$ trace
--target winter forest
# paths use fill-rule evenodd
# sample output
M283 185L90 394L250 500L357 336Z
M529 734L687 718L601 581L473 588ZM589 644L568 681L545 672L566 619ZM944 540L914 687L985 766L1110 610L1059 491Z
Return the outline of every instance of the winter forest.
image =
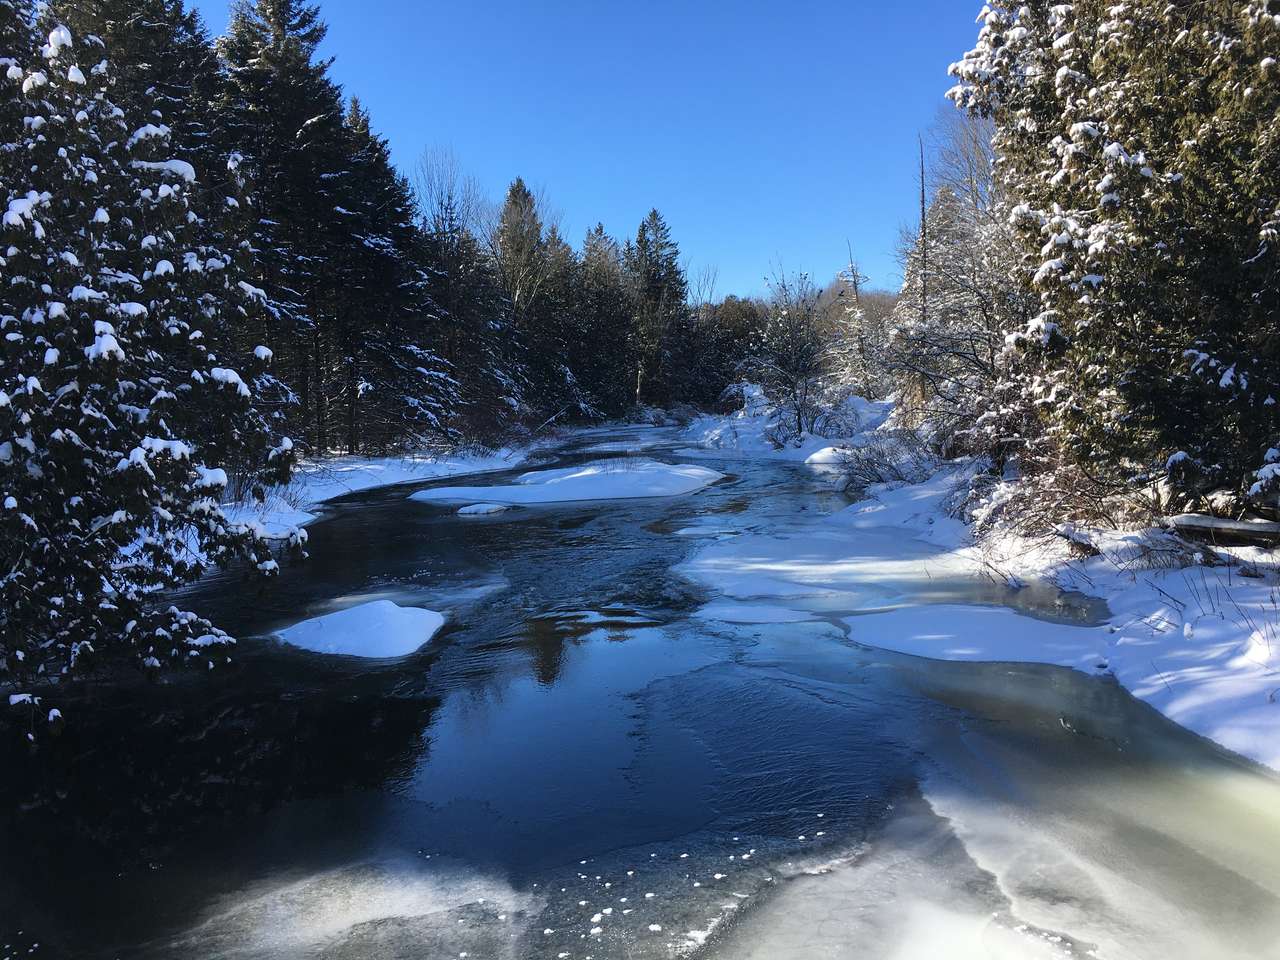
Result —
M881 290L860 272L856 247L836 277L763 267L760 289L722 292L713 269L692 267L657 195L632 232L564 235L553 195L513 171L504 196L490 197L446 150L396 159L360 94L333 79L323 8L298 0L235 0L225 34L215 37L185 0L0 0L0 726L4 837L0 956L703 957L899 956L951 942L957 957L1280 957L1280 873L1226 825L1186 840L1207 804L1279 843L1280 642L1280 6L1275 0L988 2L951 69L950 101L920 133L898 250L901 288ZM262 863L246 855L206 890L214 850L284 829L304 801L348 811L362 854ZM1154 842L1088 785L1105 780L1141 807L1160 788L1160 836L1201 849L1136 901L1114 891L1155 870ZM78 921L50 906L76 862L130 879ZM922 885L877 862L892 842L951 894L868 921L866 910ZM1074 803L1103 805L1014 863L996 809L1038 837ZM368 795L421 803L394 858ZM875 723L844 701L848 661L876 679ZM1004 774L961 769L953 729ZM521 701L562 690L561 727ZM762 711L735 727L710 719L755 698ZM954 864L921 837L946 835L969 846ZM733 778L766 756L787 756L768 779ZM464 719L495 689L483 737ZM634 752L610 786L598 757ZM565 763L553 791L530 756ZM809 921L844 906L835 934ZM1104 867L1102 835L1123 837ZM983 668L1024 663L1013 680Z

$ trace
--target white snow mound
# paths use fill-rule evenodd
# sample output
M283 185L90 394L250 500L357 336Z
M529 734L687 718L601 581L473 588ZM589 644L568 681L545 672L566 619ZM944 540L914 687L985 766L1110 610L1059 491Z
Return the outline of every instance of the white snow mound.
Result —
M407 656L425 645L445 623L445 617L438 612L414 607L402 607L389 600L377 600L301 622L278 632L280 639L291 645L317 653L376 658L393 658Z
M594 462L563 469L536 471L521 475L512 485L485 487L444 487L420 491L410 496L413 500L431 503L473 503L478 502L518 505L676 496L695 492L723 478L723 474L701 466L671 464L645 459L626 458Z

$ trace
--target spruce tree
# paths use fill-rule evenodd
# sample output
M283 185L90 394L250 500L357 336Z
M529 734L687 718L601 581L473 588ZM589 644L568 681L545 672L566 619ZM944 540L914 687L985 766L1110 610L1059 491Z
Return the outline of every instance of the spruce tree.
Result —
M631 350L635 366L632 378L635 404L665 402L668 398L664 381L670 332L685 317L687 282L679 260L679 248L671 236L668 225L657 210L653 208L637 230L636 240L624 250L624 259L631 288L632 309Z
M339 249L351 240L341 221L341 180L349 174L350 159L340 91L327 75L329 62L315 58L326 31L316 7L293 0L240 0L234 8L227 33L217 47L227 76L218 110L228 136L243 156L242 166L254 186L260 211L252 241L263 265L265 284L277 306L278 368L297 393L299 428L313 450L326 452L334 440L332 405L343 381L334 375L333 319L341 282L327 265L339 259Z
M635 366L630 335L631 304L621 249L616 241L607 234L602 224L597 224L584 238L577 274L576 302L580 320L576 341L570 344L570 362L594 407L607 416L617 416L624 412L634 399L628 383L633 383Z
M525 382L522 362L510 323L501 284L491 257L467 217L468 204L456 182L446 176L420 198L422 241L427 288L432 307L431 324L440 353L453 371L458 398L447 423L470 438L496 438L514 426L517 415L524 407Z
M226 466L254 462L256 477L277 481L287 476L291 444L267 436L244 378L210 347L203 331L235 311L252 309L260 294L237 278L235 252L212 249L191 206L198 170L169 152L167 129L152 110L131 117L111 100L108 55L96 36L77 38L47 10L38 27L47 40L32 63L9 67L4 117L13 117L11 98L18 98L24 121L5 130L3 224L5 286L0 291L0 502L0 554L3 560L0 657L20 683L50 681L99 659L125 658L147 668L191 660L213 665L230 638L200 617L151 601L154 592L188 582L213 562L243 561L265 574L277 569L268 542L256 528L230 522L218 503L230 480Z
M350 232L350 240L338 249L339 258L329 266L340 283L334 319L340 364L338 374L347 452L423 443L451 436L447 418L457 399L453 379L433 343L438 337L416 207L408 183L393 167L387 142L372 131L369 115L353 97L346 120L350 157L347 173L339 180L340 192L335 210Z

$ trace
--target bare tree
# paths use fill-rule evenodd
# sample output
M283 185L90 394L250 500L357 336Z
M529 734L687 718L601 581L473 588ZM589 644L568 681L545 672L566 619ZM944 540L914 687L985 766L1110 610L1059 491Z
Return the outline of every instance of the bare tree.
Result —
M492 216L490 209L494 204L487 200L475 180L463 174L456 154L445 148L427 148L420 157L413 171L413 186L420 213L428 231L457 228L475 233L480 231Z
M689 305L696 315L702 316L714 303L718 284L718 268L713 265L705 265L696 269L686 263L685 272L689 278L688 289Z

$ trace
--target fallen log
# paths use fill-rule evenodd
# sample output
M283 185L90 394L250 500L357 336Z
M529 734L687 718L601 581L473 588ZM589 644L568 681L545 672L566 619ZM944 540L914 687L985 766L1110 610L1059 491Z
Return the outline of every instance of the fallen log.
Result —
M1168 518L1165 524L1181 536L1217 544L1240 544L1270 546L1280 546L1280 522L1247 519L1234 520L1199 514L1183 514Z

